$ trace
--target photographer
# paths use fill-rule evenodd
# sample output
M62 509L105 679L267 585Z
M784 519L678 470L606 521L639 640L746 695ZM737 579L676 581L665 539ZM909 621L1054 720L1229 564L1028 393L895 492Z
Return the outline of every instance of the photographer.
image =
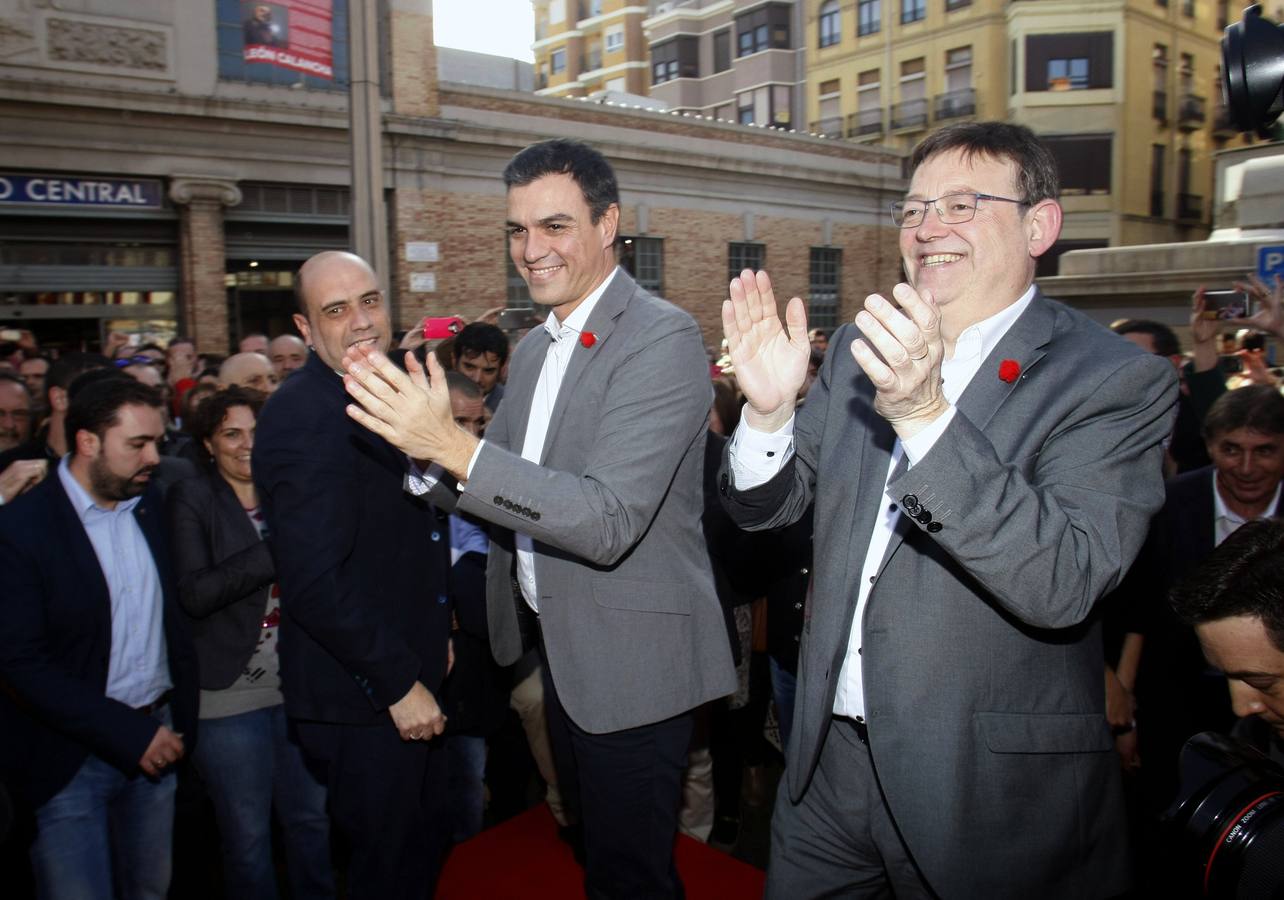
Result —
M1217 548L1195 572L1175 589L1170 600L1179 619L1193 626L1207 661L1227 677L1234 712L1239 718L1232 735L1256 747L1277 762L1284 763L1284 519L1267 519L1246 523Z

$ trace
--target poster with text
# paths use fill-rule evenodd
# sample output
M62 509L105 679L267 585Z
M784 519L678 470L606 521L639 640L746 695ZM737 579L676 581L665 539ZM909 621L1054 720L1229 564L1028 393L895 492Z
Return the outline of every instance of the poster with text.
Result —
M318 78L333 79L332 56L332 0L278 0L268 3L242 1L244 50L243 57L246 62L265 63L301 72Z

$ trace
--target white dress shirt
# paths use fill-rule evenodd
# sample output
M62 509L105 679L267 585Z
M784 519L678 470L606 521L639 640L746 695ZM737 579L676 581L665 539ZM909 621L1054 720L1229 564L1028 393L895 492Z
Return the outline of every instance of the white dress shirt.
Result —
M537 463L541 460L552 413L572 354L580 342L580 334L601 297L615 277L618 267L563 321L559 322L555 314L551 312L542 326L552 338L535 388L521 452L522 458ZM529 535L518 532L515 537L517 579L526 602L534 610L538 611L538 598L535 574L533 542ZM469 473L481 452L480 443L469 464Z
M957 338L953 355L942 362L943 393L948 404L948 410L906 442L895 440L884 481L884 491L904 453L911 467L927 455L957 413L955 405L987 357L1033 299L1035 290L1032 285L1018 300L994 315L965 329ZM871 577L877 574L901 511L894 501L882 507L867 541L867 549L858 585L857 604L846 655L838 680L834 708L834 714L856 718L864 718L863 674L860 662L863 615L872 586ZM769 434L756 431L742 418L730 444L731 471L737 489L746 490L763 484L776 474L793 453L793 417L778 431ZM849 352L848 348L836 348L830 352ZM833 602L833 598L818 598L818 602Z
M1215 469L1210 476L1213 480L1215 546L1219 546L1241 526L1250 520L1243 517L1229 508L1224 501L1217 483L1217 474ZM1260 518L1270 517L1278 507L1281 495L1281 485L1278 484L1273 498Z

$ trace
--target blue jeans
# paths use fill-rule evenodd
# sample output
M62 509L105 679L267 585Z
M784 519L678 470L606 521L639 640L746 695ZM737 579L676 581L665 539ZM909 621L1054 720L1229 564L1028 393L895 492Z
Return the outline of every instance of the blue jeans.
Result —
M774 657L769 657L769 661L773 693L777 709L782 750L787 757L789 740L793 722L796 688L796 675L781 667Z
M194 760L214 806L222 843L225 895L240 900L276 900L278 894L272 857L271 818L274 807L284 839L292 898L299 900L334 897L334 881L329 849L329 825L325 787L306 767L302 751L290 732L283 704L237 715L200 720L200 736Z
M452 841L459 843L482 831L485 796L484 780L486 760L486 741L484 737L454 734L445 738L445 748L448 758L448 789L453 825Z
M48 900L164 900L170 884L176 777L172 768L154 780L137 771L128 775L91 753L67 785L36 810L37 834L30 851L40 899ZM167 706L155 714L159 722L171 725Z

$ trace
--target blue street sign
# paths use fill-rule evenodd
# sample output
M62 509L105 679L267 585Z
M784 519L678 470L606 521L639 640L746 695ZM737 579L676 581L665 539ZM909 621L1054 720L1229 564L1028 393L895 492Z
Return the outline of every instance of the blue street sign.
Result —
M0 205L82 206L160 209L162 205L162 183L157 179L130 179L0 173Z
M1268 286L1273 287L1277 274L1284 279L1284 245L1258 247L1257 276Z

